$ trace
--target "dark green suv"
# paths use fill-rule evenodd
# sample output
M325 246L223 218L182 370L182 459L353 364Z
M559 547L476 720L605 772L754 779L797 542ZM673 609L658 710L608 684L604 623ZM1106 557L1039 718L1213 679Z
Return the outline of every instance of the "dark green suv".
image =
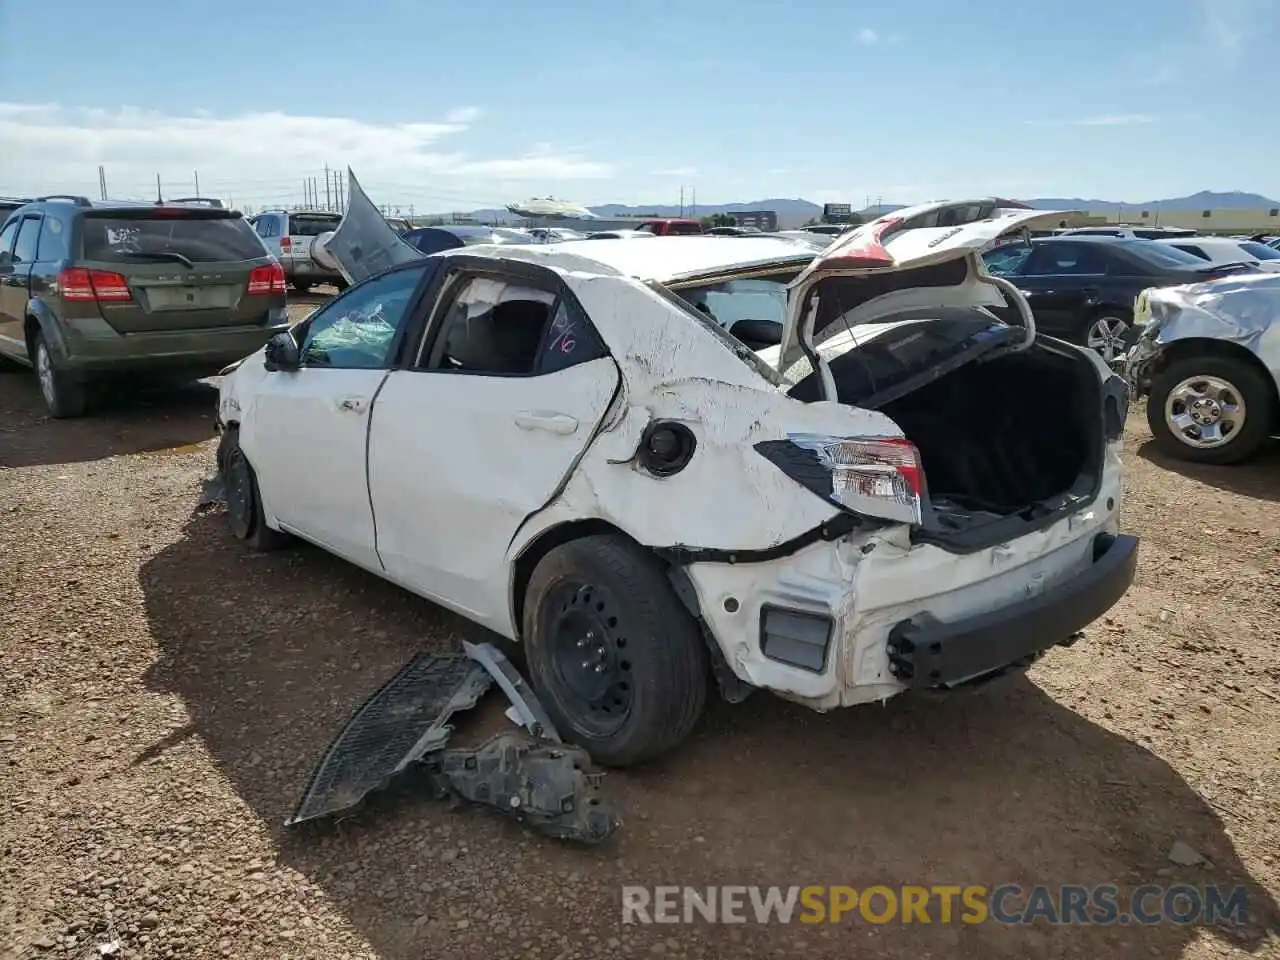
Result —
M88 383L111 374L207 376L262 347L274 334L288 329L284 271L239 212L212 205L175 201L159 204L88 200L82 197L43 197L9 212L0 229L0 355L36 369L45 402L54 418L84 414Z

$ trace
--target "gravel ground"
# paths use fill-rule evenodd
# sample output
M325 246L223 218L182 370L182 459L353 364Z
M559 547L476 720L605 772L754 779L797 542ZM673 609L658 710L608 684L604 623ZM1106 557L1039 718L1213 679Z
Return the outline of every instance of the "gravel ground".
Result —
M120 397L89 420L47 421L29 373L0 375L0 863L0 957L91 957L109 940L127 957L334 958L848 956L861 952L890 957L1280 957L1280 506L1280 448L1250 466L1216 470L1164 463L1153 451L1139 410L1130 422L1126 527L1144 537L1138 583L1075 647L1055 649L1025 677L963 696L908 699L821 716L761 695L736 708L716 703L692 741L658 766L605 777L625 823L611 843L591 850L556 843L479 812L453 811L416 796L385 797L335 828L288 831L283 826L315 760L351 710L418 649L451 649L469 630L460 619L306 546L256 557L228 536L219 507L199 507L202 479L212 471L213 393L207 386ZM1179 926L822 925L621 925L621 884L1119 884L1244 884L1253 920L1240 929ZM1167 857L1174 842L1189 844L1208 862L1179 867ZM496 725L503 705L490 697L469 723Z

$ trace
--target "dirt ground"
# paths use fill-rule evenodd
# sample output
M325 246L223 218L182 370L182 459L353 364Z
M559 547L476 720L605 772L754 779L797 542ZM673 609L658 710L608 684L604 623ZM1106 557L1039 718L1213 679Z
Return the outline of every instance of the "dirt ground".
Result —
M604 778L625 823L608 845L587 850L541 838L503 820L409 796L384 801L334 828L294 832L283 827L315 761L348 714L418 649L449 649L469 633L465 622L310 547L255 557L229 536L219 507L198 507L203 479L212 472L213 391L205 386L119 396L89 420L46 420L30 374L0 374L0 957L99 957L98 944L115 941L127 957L349 958L849 957L1087 958L1280 956L1280 446L1248 466L1211 470L1164 462L1152 449L1140 411L1130 421L1126 527L1143 538L1138 583L1075 647L1055 649L1024 678L961 696L899 698L886 705L818 715L761 694L736 707L715 703L693 740L659 765ZM1243 926L870 925L858 917L836 925L622 925L621 885L1000 884L1174 884L1245 886L1251 920ZM1208 861L1184 868L1167 856L1180 840ZM495 692L479 711L489 723L504 707Z

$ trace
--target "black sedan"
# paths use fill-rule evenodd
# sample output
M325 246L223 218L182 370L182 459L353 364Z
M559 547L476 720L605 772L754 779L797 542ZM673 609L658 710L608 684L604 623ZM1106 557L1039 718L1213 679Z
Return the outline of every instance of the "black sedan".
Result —
M1056 237L1001 245L982 254L989 272L1015 283L1031 305L1038 329L1047 334L1095 349L1110 363L1124 351L1132 327L1134 299L1144 288L1201 282L1231 273L1251 271L1247 264L1206 264L1204 260L1164 243L1140 239L1077 235ZM1017 322L1011 309L1005 320Z

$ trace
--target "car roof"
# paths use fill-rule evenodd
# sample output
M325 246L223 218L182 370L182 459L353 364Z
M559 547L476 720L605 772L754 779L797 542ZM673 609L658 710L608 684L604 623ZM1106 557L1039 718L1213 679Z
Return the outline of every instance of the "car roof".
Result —
M742 237L729 244L714 236L678 236L657 238L654 242L640 244L587 239L563 244L515 245L484 248L484 254L499 258L518 259L577 272L590 271L590 264L596 265L600 274L628 276L647 281L667 282L775 264L802 267L813 259L815 253L788 240L763 237ZM483 248L471 247L464 252L475 256ZM443 255L458 254L465 251L449 251Z

